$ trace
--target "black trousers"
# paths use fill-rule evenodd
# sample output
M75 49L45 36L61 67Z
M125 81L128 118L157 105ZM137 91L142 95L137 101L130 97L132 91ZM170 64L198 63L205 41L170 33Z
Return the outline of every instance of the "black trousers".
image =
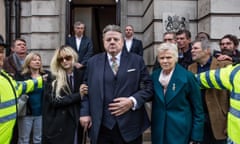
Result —
M213 134L213 132L211 126L210 120L208 114L205 114L205 118L204 129L204 138L202 142L200 143L203 144L225 144L227 143L226 139L224 140L216 140Z
M99 134L98 141L97 143L100 144L142 144L142 135L138 137L132 141L128 142L125 142L121 135L119 128L116 124L112 130L105 127L106 126L101 126Z

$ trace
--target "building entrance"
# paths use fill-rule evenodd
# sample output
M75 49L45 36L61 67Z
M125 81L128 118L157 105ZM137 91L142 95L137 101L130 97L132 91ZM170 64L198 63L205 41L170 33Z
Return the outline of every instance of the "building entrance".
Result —
M86 36L87 36L92 39L94 47L94 54L104 51L103 45L102 42L102 31L104 27L108 24L115 24L117 23L116 16L116 2L113 0L100 0L102 1L96 0L90 0L92 1L86 0L72 0L69 7L69 13L70 17L69 21L68 35L72 35L73 33L73 25L75 21L82 21L86 26L86 33L85 31Z

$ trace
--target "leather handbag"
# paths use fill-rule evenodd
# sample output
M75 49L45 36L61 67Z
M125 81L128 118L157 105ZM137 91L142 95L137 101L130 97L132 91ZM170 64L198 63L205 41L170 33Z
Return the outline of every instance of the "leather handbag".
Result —
M18 116L22 117L20 116L26 116L27 112L27 103L29 96L25 94L22 94L18 99Z

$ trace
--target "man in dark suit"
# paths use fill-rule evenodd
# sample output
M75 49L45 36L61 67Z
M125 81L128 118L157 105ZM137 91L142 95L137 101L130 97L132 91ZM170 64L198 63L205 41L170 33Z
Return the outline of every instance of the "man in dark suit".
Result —
M127 25L125 28L125 35L124 46L124 50L126 50L126 51L135 53L141 56L143 56L143 48L142 41L137 39L133 37L134 33L134 29L132 25Z
M91 127L90 132L90 137L92 144L110 144L114 143L123 144L128 144L132 143L137 144L142 144L142 134L150 125L148 117L145 109L144 104L151 99L153 92L153 87L147 70L142 57L133 53L129 53L123 50L123 38L120 27L116 25L107 25L103 31L103 41L106 52L94 56L88 61L85 79L88 85L81 85L80 92L83 93L83 91L88 89L88 95L84 96L82 101L80 122L85 129Z
M89 38L84 35L85 28L85 24L79 21L78 21L74 23L74 31L75 35L71 37L67 38L66 43L66 45L68 45L72 47L78 54L78 63L75 64L75 65L76 68L80 68L86 66L88 60L93 54L93 46L92 42Z

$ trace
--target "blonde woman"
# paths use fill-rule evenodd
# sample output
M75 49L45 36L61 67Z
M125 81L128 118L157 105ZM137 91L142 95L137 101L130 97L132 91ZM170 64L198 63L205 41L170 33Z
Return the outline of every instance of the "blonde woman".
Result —
M62 46L56 49L53 57L51 61L50 68L53 75L55 79L48 87L48 92L44 96L43 124L43 143L50 144L50 143L55 144L80 144L82 139L82 129L78 126L79 122L80 108L80 101L81 99L79 91L80 84L82 83L84 70L83 68L78 69L74 69L74 65L77 61L78 57L77 53L69 46Z
M18 144L23 144L30 143L30 139L34 140L33 141L33 144L39 144L41 143L42 131L42 106L43 88L39 88L32 91L34 92L28 93L29 97L29 98L27 102L27 111L26 116L24 116L18 117L18 129L19 133ZM32 52L27 55L23 64L22 72L21 73L23 77L25 80L29 79L33 79L43 75L47 73L43 70L41 57L39 53ZM34 138L30 138L31 134L32 131L33 137Z

